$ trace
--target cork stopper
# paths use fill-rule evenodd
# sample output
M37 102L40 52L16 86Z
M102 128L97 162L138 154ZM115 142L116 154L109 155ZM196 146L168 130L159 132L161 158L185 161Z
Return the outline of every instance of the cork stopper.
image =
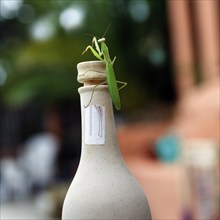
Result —
M81 62L77 64L78 75L77 78L78 82L82 83L85 85L83 86L90 85L96 85L106 81L106 68L105 64L101 61L84 61L86 62Z

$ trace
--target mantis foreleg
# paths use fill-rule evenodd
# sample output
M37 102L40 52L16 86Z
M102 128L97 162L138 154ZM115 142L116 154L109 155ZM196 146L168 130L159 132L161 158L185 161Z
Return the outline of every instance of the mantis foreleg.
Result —
M102 56L104 54L102 53L97 40L96 37L93 37L92 43L95 44L95 47L98 52L99 55Z
M95 57L100 60L104 62L105 62L103 58L102 60L102 58L95 50L92 46L87 46L85 50L84 50L82 54L85 54L83 53L87 52L88 49L90 49Z

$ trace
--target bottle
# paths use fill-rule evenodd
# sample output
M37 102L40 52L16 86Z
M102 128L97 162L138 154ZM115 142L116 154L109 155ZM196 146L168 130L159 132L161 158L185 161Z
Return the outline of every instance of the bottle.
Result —
M77 64L78 74L78 81L85 84L79 90L81 101L82 131L82 149L80 161L76 174L69 188L64 201L62 213L62 219L65 220L69 219L74 220L86 219L90 220L103 219L129 219L133 220L138 219L143 219L150 220L151 216L150 209L145 194L129 171L123 160L118 146L111 98L108 90L108 86L102 84L106 80L105 69L105 64L99 61L89 61Z

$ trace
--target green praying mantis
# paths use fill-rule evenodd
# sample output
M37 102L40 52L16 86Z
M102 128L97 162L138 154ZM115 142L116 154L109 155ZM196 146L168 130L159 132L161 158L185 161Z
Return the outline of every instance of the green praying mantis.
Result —
M104 37L108 30L110 26L111 25L109 25L102 38L98 39L94 36L93 37L92 42L92 46L90 45L86 47L82 54L83 54L89 50L91 50L91 51L95 57L104 63L105 63L106 67L106 81L94 86L90 100L86 107L88 107L90 104L92 100L93 95L96 88L96 87L107 83L109 90L110 95L112 99L112 101L117 110L121 110L121 103L120 99L119 90L120 90L126 86L127 84L126 82L118 81L116 79L113 65L116 59L116 57L115 56L113 60L111 60L108 48L106 44L106 40ZM119 89L117 84L122 84L122 85ZM95 50L93 47L95 44Z

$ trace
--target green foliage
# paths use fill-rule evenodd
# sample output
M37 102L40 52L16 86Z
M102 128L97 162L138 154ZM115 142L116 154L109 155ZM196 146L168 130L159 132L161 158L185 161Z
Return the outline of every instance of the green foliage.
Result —
M89 52L84 56L80 56L86 45L90 44L92 38L85 33L95 34L98 38L102 36L103 32L110 23L112 23L111 27L107 34L107 43L111 49L111 56L116 55L117 59L115 63L115 71L120 77L115 76L122 81L127 81L128 85L125 90L121 92L123 102L124 110L132 110L143 103L148 104L152 99L159 100L172 100L174 97L174 93L169 61L169 50L166 20L165 1L129 0L101 1L98 0L92 1L71 0L73 1L53 0L24 0L23 4L18 12L18 16L10 19L1 18L0 30L1 34L0 44L1 54L0 62L2 66L7 73L7 78L1 87L1 98L3 102L12 105L23 105L33 100L46 105L62 99L74 99L78 98L77 88L80 86L76 80L77 74L76 66L78 62L95 59ZM81 24L71 29L61 25L68 25L70 18L63 24L61 21L61 17L67 9L75 10L75 16L80 13L83 18ZM33 38L33 28L40 24L47 25L43 28L34 30L39 39ZM25 14L19 14L23 6L30 10ZM41 38L44 32L49 35L47 37ZM141 13L136 13L139 9ZM71 22L76 22L77 18ZM32 11L32 17L29 15Z

